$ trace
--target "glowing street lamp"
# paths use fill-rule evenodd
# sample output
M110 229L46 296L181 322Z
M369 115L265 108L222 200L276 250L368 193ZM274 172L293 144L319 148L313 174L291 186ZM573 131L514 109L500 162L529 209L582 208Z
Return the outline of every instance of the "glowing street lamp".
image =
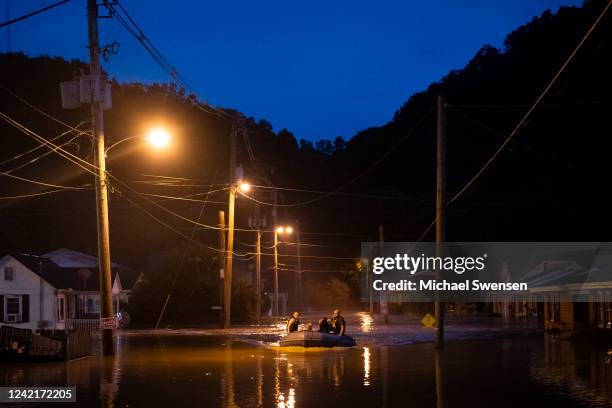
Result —
M251 186L248 182L244 182L244 181L240 183L239 186L238 186L241 192L246 193L250 191L251 187Z
M156 127L151 129L147 135L146 139L154 148L159 149L164 149L169 145L170 141L170 136L169 132L165 129L160 127Z
M151 129L146 137L140 136L133 136L122 139L116 142L105 149L105 156L107 156L109 151L118 145L126 141L134 139L138 139L145 140L149 143L156 149L165 149L170 143L170 135L168 131L160 127L156 127Z

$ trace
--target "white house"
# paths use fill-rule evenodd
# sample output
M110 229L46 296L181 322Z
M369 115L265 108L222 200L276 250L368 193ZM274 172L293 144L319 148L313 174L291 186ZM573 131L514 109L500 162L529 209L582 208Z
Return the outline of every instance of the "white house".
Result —
M100 308L98 268L97 258L92 256L68 249L61 249L41 256L25 254L8 254L0 259L0 324L35 330L63 330L77 327L94 328L98 326ZM126 267L112 263L113 281L112 292L115 311L121 310L121 305L126 304L132 288L139 279L139 274Z

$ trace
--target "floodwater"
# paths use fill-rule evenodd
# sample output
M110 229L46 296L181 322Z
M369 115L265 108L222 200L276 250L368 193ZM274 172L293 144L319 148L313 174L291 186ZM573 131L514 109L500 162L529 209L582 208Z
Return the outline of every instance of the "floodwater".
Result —
M276 345L281 325L237 327L228 331L199 329L143 331L119 331L116 337L117 355L109 358L89 357L65 363L0 364L0 386L77 386L77 403L68 406L161 407L327 407L541 407L612 407L612 366L606 363L605 350L588 343L573 342L545 335L526 325L503 325L494 320L449 319L447 333L449 339L443 353L436 353L430 341L434 331L421 327L417 321L392 321L388 327L379 325L365 313L348 316L349 333L356 338L358 346L350 349L283 349ZM22 406L37 406L28 402Z

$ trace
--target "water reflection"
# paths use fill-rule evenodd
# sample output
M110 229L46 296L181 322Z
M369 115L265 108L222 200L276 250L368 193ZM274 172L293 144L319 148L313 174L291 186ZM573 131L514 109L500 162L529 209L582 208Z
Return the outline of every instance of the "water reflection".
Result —
M534 381L547 387L568 394L572 398L583 403L587 403L593 406L610 406L612 398L612 365L608 364L606 360L607 353L605 349L597 347L591 347L587 344L559 339L555 336L549 335L544 338L544 355L543 364L534 364L530 370L530 374Z
M363 370L364 374L363 385L365 386L369 386L370 384L370 348L368 347L363 347Z
M363 312L358 314L360 328L361 332L366 333L368 333L372 331L374 327L374 320L370 313Z
M107 408L113 408L119 392L119 385L121 381L121 374L120 365L118 361L119 357L119 354L107 357L102 359L102 375L100 379L100 388L99 395L100 393L101 406Z
M314 350L288 350L275 347L263 347L216 336L149 336L121 337L117 356L108 358L87 358L67 363L0 364L0 385L26 386L30 385L51 386L76 385L78 405L125 406L168 406L255 407L302 408L326 406L402 406L410 403L420 407L469 406L520 406L526 403L536 406L610 406L612 383L611 366L605 363L605 352L588 343L571 342L548 337L448 342L443 354L436 354L432 345L427 343L396 347L381 346L374 344L350 349ZM500 392L499 384L503 384L513 392Z
M225 339L225 349L223 355L223 370L220 378L220 382L222 393L222 399L225 407L236 407L235 396L234 383L233 362L232 343L231 339Z

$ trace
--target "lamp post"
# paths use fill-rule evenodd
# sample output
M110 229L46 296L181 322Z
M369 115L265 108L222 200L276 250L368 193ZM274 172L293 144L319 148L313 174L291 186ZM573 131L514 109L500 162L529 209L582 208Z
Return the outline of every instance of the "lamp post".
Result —
M229 328L231 323L231 298L233 267L233 251L234 231L235 209L235 199L238 192L244 194L250 191L251 185L244 181L240 181L230 186L228 216L227 241L227 245L225 253L226 264L224 275L224 328Z
M279 293L278 256L278 245L279 243L278 236L284 234L290 234L293 232L293 228L290 226L277 226L274 230L274 279L275 301L274 309L275 313L275 317L279 315Z

